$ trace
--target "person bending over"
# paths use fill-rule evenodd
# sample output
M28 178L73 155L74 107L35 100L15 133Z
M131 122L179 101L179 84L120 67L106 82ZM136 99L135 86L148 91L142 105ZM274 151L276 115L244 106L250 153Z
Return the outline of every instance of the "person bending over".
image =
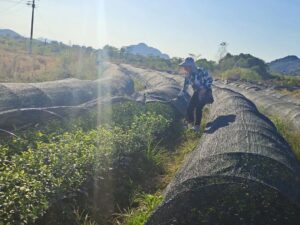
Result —
M182 63L178 65L183 68L186 74L183 88L180 92L178 96L180 97L185 95L190 84L194 91L188 105L186 119L190 127L196 132L200 131L200 126L202 118L202 111L205 105L213 103L213 99L211 87L213 80L209 73L205 69L201 68L197 68L195 64L194 59L188 56Z

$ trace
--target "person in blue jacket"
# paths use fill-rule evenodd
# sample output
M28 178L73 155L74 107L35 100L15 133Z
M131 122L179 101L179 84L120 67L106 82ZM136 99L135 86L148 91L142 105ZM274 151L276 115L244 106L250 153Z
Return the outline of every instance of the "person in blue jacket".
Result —
M194 59L188 56L179 66L185 69L186 74L183 88L180 92L178 96L181 97L186 93L190 84L194 92L188 104L186 119L189 124L192 125L192 129L197 132L200 130L200 126L202 118L202 111L205 105L213 102L212 90L211 88L213 80L209 73L205 69L201 68L197 68Z

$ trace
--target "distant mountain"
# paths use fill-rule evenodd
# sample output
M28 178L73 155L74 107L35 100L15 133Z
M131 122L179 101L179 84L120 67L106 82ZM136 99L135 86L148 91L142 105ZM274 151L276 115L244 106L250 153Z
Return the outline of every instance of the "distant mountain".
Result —
M169 59L170 57L166 54L161 53L161 51L155 48L149 46L144 43L139 43L141 44L127 46L122 48L125 52L137 55L148 56L154 56L159 57L165 59Z
M267 79L271 76L268 72L268 67L264 61L250 54L244 54L242 53L238 55L233 55L229 53L219 61L218 69L222 71L226 71L237 68L241 68L250 70L256 72L258 76L262 79Z
M279 73L285 75L300 75L300 59L296 56L292 55L279 59L275 60L269 63L268 64L271 72Z
M16 39L21 38L22 38L24 37L14 31L9 29L0 29L0 36L4 37L8 37Z

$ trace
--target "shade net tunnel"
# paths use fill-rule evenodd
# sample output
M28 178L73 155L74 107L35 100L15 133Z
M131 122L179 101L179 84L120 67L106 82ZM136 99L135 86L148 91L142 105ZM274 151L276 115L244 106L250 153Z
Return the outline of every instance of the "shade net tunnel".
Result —
M266 113L269 115L277 117L282 119L289 124L290 127L296 130L300 130L300 104L298 99L292 97L292 96L276 93L271 90L266 90L261 87L234 82L228 83L230 84L225 84L219 81L217 84L220 87L225 87L242 94L252 101Z
M299 164L286 141L282 138L271 121L258 112L254 104L243 96L230 90L214 87L215 102L210 109L210 114L204 135L200 138L200 142L196 149L188 155L181 168L166 189L163 203L156 209L146 224L151 225L163 225L224 224L232 225L239 224L281 224L299 224L300 220L300 169Z
M51 119L60 117L64 118L72 116L76 117L77 115L94 107L97 107L97 100L110 101L112 97L119 96L128 96L133 94L133 81L122 73L116 65L108 64L101 78L94 81L89 80L69 79L37 83L0 83L0 128L5 129L12 129L21 127L25 125L39 123L47 121Z
M139 69L126 65L121 66L110 63L105 63L106 67L101 78L95 81L74 79L68 79L56 81L37 83L0 83L0 129L13 130L16 128L20 129L33 126L53 120L68 121L69 118L75 118L81 116L85 113L101 109L109 108L113 104L128 101L145 104L153 102L158 102L172 105L179 113L184 114L188 103L188 97L180 99L176 98L180 90L181 86L173 77L177 79L180 76L173 76L163 73ZM139 91L135 91L135 87L134 80L138 80L145 85L144 90Z
M145 90L137 92L135 98L140 101L142 97L146 103L153 102L159 102L169 104L173 106L180 114L185 115L188 104L189 98L188 94L182 98L178 98L178 94L182 87L184 80L182 76L177 75L173 75L163 72L156 71L137 68L130 65L124 64L120 64L120 70L129 77L138 82L144 86Z

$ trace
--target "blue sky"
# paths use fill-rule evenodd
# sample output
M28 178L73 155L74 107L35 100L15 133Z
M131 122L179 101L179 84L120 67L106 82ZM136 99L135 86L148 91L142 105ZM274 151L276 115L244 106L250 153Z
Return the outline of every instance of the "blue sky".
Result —
M234 54L242 53L249 53L268 61L291 54L300 56L300 1L296 0L150 0L39 0L36 12L35 37L44 37L74 44L79 44L99 48L109 44L117 47L144 42L161 50L173 56L185 57L190 53L200 54L204 57L211 59L217 59L218 45L223 41L229 42L228 51ZM0 0L0 28L10 28L26 36L29 36L31 10L24 4L27 0Z

